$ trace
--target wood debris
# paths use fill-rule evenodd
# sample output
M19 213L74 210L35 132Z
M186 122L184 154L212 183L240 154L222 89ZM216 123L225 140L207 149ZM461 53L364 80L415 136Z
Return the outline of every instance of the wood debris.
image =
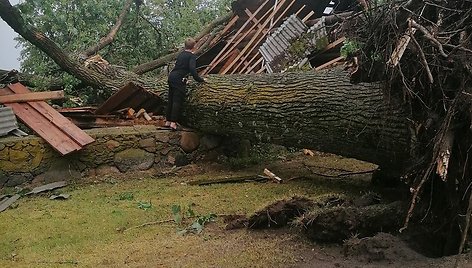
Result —
M7 199L6 199L0 203L0 212L2 212L12 205L15 202L21 197L19 194L15 194L15 195Z
M283 181L280 177L276 176L276 175L266 168L265 170L264 168L264 174L268 176L269 178L278 183L282 183Z
M65 155L75 151L81 150L85 146L95 141L94 139L64 117L44 101L29 101L31 102L19 103L5 103L5 106L12 108L16 116L26 125L30 128L47 142L62 155ZM0 96L6 96L20 94L22 95L31 93L26 87L19 83L11 84L0 90Z
M328 63L320 69L327 67L339 61L339 49L346 38L339 36L342 22L347 19L354 13L353 9L358 3L353 0L351 5L331 7L324 2L307 2L280 0L274 5L273 1L260 1L248 2L238 1L233 7L233 17L220 33L218 33L210 43L212 47L200 56L197 63L202 62L204 68L200 73L201 75L212 74L244 74L268 72L279 72L289 67L304 68L308 66L312 68ZM309 35L315 36L310 45L300 49L301 40ZM294 64L286 67L285 63L279 64L282 57L288 57L287 63ZM323 57L328 51L338 53L335 57ZM288 55L288 51L300 50L298 56ZM318 10L325 10L326 14L320 14Z
M65 181L59 181L61 182L56 182L40 186L35 188L26 194L26 195L37 194L42 192L49 191L59 188L65 187L67 184L67 182Z
M59 99L63 99L64 97L64 93L61 89L61 91L38 92L25 93L8 95L0 95L0 103L16 103L38 101L52 100Z

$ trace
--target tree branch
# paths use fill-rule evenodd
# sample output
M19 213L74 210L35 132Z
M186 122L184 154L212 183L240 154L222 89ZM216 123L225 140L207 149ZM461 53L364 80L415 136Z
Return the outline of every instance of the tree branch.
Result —
M116 35L123 23L124 19L128 13L134 0L127 0L125 3L123 8L115 24L110 30L110 31L107 36L103 37L99 42L99 43L85 50L82 54L87 58L95 54L100 50L107 46L113 42L116 36Z
M175 59L182 49L180 49L173 53L164 56L149 62L134 67L132 71L137 74L140 75L150 71L154 70L163 66ZM231 19L233 15L233 12L230 12L223 16L216 19L210 23L197 35L193 38L198 42L202 38L209 33L215 28L221 24L225 23ZM203 46L199 48L199 51L202 51L205 47ZM205 42L206 46L209 42Z
M0 0L0 16L12 29L45 53L57 64L65 71L86 83L93 86L101 88L116 89L120 88L122 85L120 82L109 79L105 76L97 72L87 69L76 61L72 59L54 42L41 32L31 25L26 22L16 8L12 6L8 0Z

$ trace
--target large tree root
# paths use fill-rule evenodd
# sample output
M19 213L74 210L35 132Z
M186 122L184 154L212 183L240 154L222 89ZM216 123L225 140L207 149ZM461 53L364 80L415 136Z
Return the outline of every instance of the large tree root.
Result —
M355 235L362 237L374 235L379 232L394 232L401 226L404 215L404 207L401 202L394 202L389 204L380 204L363 207L356 207L352 206L346 207L341 206L324 209L315 210L305 215L301 222L305 230L307 237L314 241L325 242L341 242Z
M354 200L350 200L341 195L331 195L323 196L315 200L296 196L288 200L280 200L255 213L247 219L238 217L229 222L227 229L241 228L246 227L250 229L278 228L293 224L301 227L309 238L315 241L324 242L341 242L353 236L357 236L362 237L374 235L379 232L396 232L400 227L404 218L405 204L399 201L387 204L378 204L379 200L378 195L369 193Z

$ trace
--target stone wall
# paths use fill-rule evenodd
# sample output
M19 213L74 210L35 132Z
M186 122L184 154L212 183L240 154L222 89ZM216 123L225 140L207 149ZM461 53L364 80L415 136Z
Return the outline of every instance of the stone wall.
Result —
M0 138L0 187L11 187L29 182L46 183L61 180L75 180L85 176L99 176L108 174L152 170L158 171L175 165L180 166L191 162L196 159L202 154L219 146L220 142L219 138L211 136L203 136L193 132L182 131L178 132L167 130L160 130L153 126L136 126L132 127L124 127L87 130L88 134L94 137L96 141L78 152L73 153L66 156L62 156L40 138L33 135L21 138L14 137Z

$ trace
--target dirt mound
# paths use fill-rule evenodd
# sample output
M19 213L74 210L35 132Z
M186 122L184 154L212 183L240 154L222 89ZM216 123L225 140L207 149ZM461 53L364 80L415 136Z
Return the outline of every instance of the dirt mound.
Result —
M248 228L254 229L269 228L276 228L285 226L294 219L302 215L307 211L315 206L315 202L307 198L295 196L288 200L281 200L276 202L257 212L248 219Z
M409 248L407 244L399 238L387 233L379 233L372 237L367 237L363 238L353 237L345 241L344 246L344 255L347 257L353 257L361 261L372 262L399 262L416 261L427 258Z
M304 216L302 223L306 231L306 235L312 240L320 242L341 242L356 234L362 237L373 235L380 231L389 232L397 230L401 224L402 202L395 202L388 204L380 204L363 207L357 207L351 206L345 207L341 206L324 209L317 209Z

